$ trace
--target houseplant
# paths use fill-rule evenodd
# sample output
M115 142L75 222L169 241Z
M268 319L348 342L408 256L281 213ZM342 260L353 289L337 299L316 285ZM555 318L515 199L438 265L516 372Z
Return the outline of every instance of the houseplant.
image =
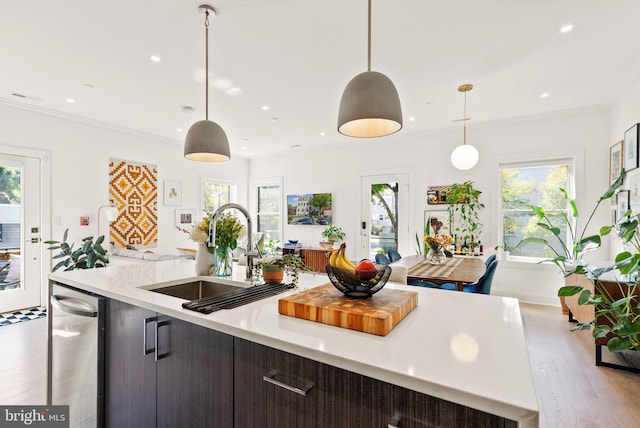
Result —
M480 201L479 197L482 192L474 187L472 181L467 181L461 184L455 182L446 193L446 202L450 220L453 230L457 236L458 240L467 241L477 240L483 225L479 221L479 211L485 206Z
M256 262L255 267L262 272L262 275L265 283L271 283L275 282L280 283L283 281L285 268L290 275L291 279L291 284L293 287L297 286L299 278L299 271L308 270L301 258L291 254L286 254L281 257L266 257Z
M345 238L346 234L340 227L333 225L326 227L320 235L326 239L329 245L328 246L332 247L336 241L341 241ZM327 246L322 244L324 243L321 242L321 246Z
M585 236L587 229L595 213L602 202L611 198L624 181L625 173L623 169L620 176L598 200L585 224L580 229L578 224L579 214L575 200L570 198L565 189L561 188L559 190L565 203L569 210L569 214L562 209L559 218L566 230L567 236L563 236L562 229L545 210L543 207L528 205L538 217L537 226L553 240L551 241L545 237L527 237L523 239L515 246L516 250L526 245L539 244L551 251L553 258L542 260L541 263L553 263L559 268L565 279L565 286L574 287L583 287L589 283L585 276L589 269L583 258L586 253L595 250L601 246L601 233ZM564 303L567 295L565 292L559 294L563 313L569 313L569 307ZM556 247L552 242L558 243Z
M51 251L59 250L61 251L52 258L55 259L63 258L52 268L53 273L64 266L64 271L69 271L79 269L87 269L105 267L109 262L107 255L107 251L101 245L105 238L101 234L94 243L92 236L82 239L83 244L74 250L74 243L69 244L67 241L68 235L68 227L64 232L62 241L48 240L43 243L50 245L47 249Z
M594 290L579 286L565 286L559 290L558 295L568 297L578 295L578 304L583 305L593 305L595 309L595 319L586 321L580 322L571 330L580 330L589 329L593 326L593 336L596 341L605 342L609 351L614 352L629 350L640 350L640 303L639 299L640 289L640 214L632 215L628 210L615 226L608 226L601 228L601 234L605 235L615 229L624 244L632 248L630 252L626 250L618 253L613 264L602 268L590 270L591 275L595 278L596 284ZM617 270L620 275L613 281L600 281L601 276L613 270Z

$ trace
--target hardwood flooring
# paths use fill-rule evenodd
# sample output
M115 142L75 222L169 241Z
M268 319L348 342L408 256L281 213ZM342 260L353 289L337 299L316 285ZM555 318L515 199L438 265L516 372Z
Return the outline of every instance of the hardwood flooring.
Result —
M23 404L46 405L46 317L0 327L0 405L19 405Z
M594 366L594 346L589 332L569 332L571 325L561 313L559 308L522 303L520 307L524 322L533 378L537 393L541 428L628 428L640 426L640 406L636 403L640 394L640 375L613 369ZM46 398L46 318L0 327L0 404L45 404Z

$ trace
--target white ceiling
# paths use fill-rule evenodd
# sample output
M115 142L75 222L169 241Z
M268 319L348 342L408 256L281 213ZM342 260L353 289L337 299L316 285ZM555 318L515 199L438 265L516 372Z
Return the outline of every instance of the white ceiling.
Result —
M464 97L456 88L462 83L474 83L474 90L468 93L468 127L484 122L594 106L607 106L640 76L639 0L373 0L372 69L386 74L395 82L403 106L404 127L397 135L409 135L462 126ZM205 116L204 53L204 15L198 12L199 0L3 0L0 4L0 102L152 135L181 144L190 125ZM211 0L218 13L210 25L210 119L221 125L228 135L233 156L254 157L300 145L303 149L354 140L336 133L338 107L342 91L351 78L366 70L367 0ZM575 25L572 32L562 34L559 28L568 23ZM159 55L161 63L150 62L150 55ZM181 106L193 106L193 113L184 113Z

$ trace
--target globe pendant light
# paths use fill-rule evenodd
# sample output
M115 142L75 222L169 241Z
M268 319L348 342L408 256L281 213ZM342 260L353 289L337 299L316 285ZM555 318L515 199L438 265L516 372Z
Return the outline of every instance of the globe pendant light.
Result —
M451 161L454 167L460 170L468 170L475 166L479 159L479 152L474 146L466 144L466 123L468 119L466 113L466 93L474 88L472 84L466 84L459 86L458 91L465 93L464 112L464 136L463 145L460 145L454 149L451 155Z
M215 10L210 6L205 4L198 7L200 12L205 11L205 28L206 70L206 110L205 119L194 123L189 129L185 139L184 158L191 160L209 162L215 162L226 161L230 159L230 151L227 137L223 129L217 123L208 120L209 69L208 68L208 40L209 12L215 16Z
M368 0L368 58L367 71L355 76L348 84L343 93L340 104L338 120L338 132L344 135L354 137L379 137L392 134L400 130L403 124L401 106L398 93L392 81L385 75L379 72L371 71L371 0Z

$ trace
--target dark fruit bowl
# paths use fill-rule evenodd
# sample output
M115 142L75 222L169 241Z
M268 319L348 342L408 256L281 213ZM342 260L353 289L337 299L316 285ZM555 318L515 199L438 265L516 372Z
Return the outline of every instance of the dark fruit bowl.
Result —
M391 273L392 267L385 265L381 265L377 266L377 274L372 278L367 280L359 278L354 270L344 269L326 264L326 271L331 282L337 289L349 297L358 298L368 298L383 288L387 281Z

